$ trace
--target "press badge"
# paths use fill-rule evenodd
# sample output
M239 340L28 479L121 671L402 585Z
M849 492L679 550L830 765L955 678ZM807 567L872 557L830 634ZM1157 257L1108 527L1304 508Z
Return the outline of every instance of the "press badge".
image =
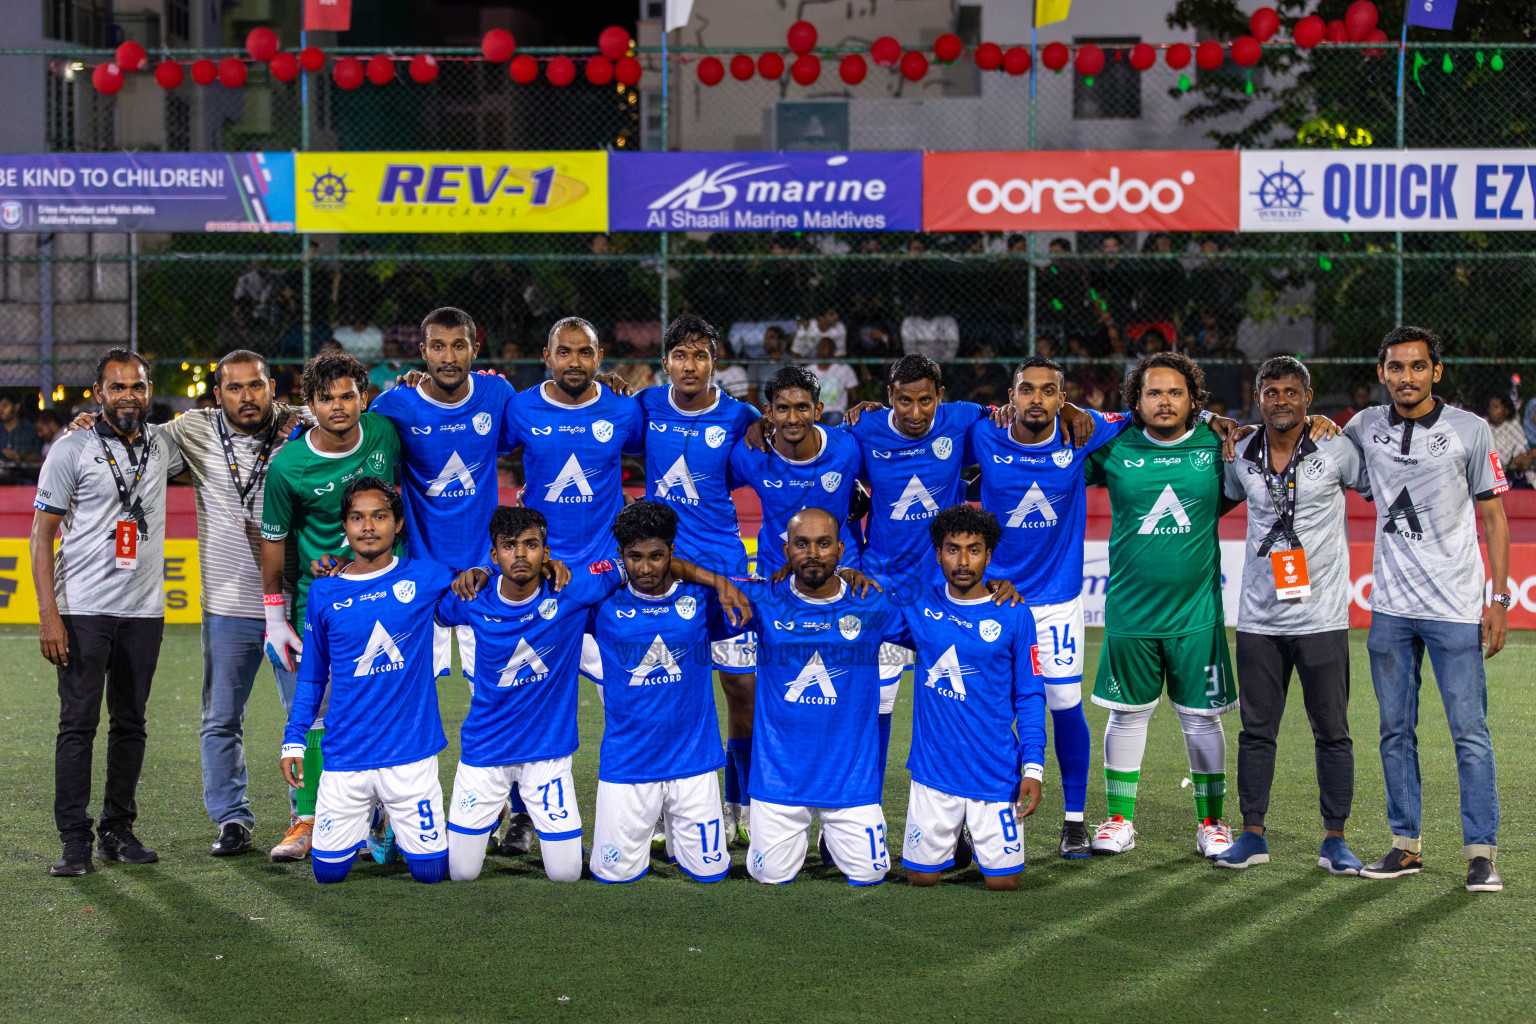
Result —
M1277 599L1284 600L1300 598L1310 595L1310 584L1304 550L1299 548L1272 552L1271 557Z
M132 520L119 520L116 525L115 542L116 567L120 569L132 569L136 566L137 552L137 544L139 531L137 522Z

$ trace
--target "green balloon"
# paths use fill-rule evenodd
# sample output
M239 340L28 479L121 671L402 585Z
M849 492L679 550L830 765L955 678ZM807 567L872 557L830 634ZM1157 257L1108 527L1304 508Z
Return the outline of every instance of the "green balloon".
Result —
M1454 64L1448 51L1444 57L1442 63L1442 71L1448 74L1452 73L1454 69Z
M1504 67L1504 62L1501 53L1496 52L1491 59L1490 64L1493 71L1502 71Z

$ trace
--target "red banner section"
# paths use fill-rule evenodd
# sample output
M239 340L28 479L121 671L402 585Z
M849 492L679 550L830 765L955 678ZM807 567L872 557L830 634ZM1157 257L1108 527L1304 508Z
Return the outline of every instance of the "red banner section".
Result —
M933 152L923 154L923 226L925 231L1097 230L1237 231L1240 218L1240 161L1237 152L1168 151L1024 152Z
M1508 623L1511 629L1536 629L1536 544L1511 543L1510 548L1509 586L1514 602L1508 614ZM1373 584L1373 566L1374 546L1370 543L1351 542L1350 547L1351 600L1349 609L1351 627L1368 627L1370 623L1369 600ZM1482 549L1485 578L1487 573L1486 549ZM1485 600L1491 592L1491 586L1485 582Z
M305 13L304 28L309 31L348 31L350 26L351 0L305 0Z

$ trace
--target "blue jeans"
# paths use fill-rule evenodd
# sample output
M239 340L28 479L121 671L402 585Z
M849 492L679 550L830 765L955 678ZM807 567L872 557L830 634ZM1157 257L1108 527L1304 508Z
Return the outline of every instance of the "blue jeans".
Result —
M243 718L264 656L265 620L204 613L201 631L203 655L202 716L200 735L205 807L214 824L237 821L253 827L254 819L247 794L248 777L243 742ZM285 714L293 705L297 676L274 666L279 698ZM290 815L293 811L293 795L290 791Z
M1422 797L1416 733L1423 656L1427 650L1440 691L1456 753L1464 843L1466 847L1496 845L1499 814L1494 755L1487 720L1487 695L1479 625L1404 618L1374 612L1367 642L1373 682L1379 705L1381 746L1389 822L1393 835L1415 840L1421 835Z

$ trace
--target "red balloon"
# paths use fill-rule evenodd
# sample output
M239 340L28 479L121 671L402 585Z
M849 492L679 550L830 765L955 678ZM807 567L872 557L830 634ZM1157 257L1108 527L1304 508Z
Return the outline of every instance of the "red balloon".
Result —
M269 69L273 77L280 82L288 83L293 81L298 77L300 68L298 58L292 53L285 51L280 51L274 55L269 63Z
M163 61L155 67L154 76L158 85L167 90L177 88L184 80L184 71L181 65L175 61Z
M313 46L303 48L299 55L299 64L304 71L312 73L320 71L324 67L325 57L323 49Z
M610 26L599 33L598 46L601 55L611 62L619 59L627 54L630 43L630 35L627 30L619 26Z
M614 69L613 62L608 58L600 55L587 59L584 70L586 79L592 84L599 86L609 85L614 79Z
M1350 40L1358 42L1365 41L1371 30L1376 28L1378 23L1378 12L1375 4L1368 0L1355 0L1346 10L1344 21Z
M1295 44L1301 49L1310 49L1320 43L1324 39L1326 32L1326 24L1323 19L1314 14L1301 18L1294 27L1292 34Z
M97 91L106 95L113 95L122 89L124 82L124 75L120 67L116 63L108 62L96 66L92 72L92 82Z
M538 60L527 54L519 54L512 59L509 68L510 77L518 84L526 85L531 83L537 79L539 72Z
M1165 55L1165 59L1169 67L1176 70L1184 68L1191 62L1191 48L1185 43L1175 43L1169 47Z
M627 87L632 88L639 84L643 73L643 69L640 63L634 56L624 56L615 63L615 76L620 83Z
M777 80L782 76L785 70L785 62L782 56L775 52L770 51L760 55L757 62L758 73L764 78L770 80Z
M903 56L900 63L900 70L902 75L909 80L916 81L924 77L928 71L929 63L925 55L919 51L908 51Z
M376 86L385 86L394 80L395 74L394 62L387 55L379 54L370 58L366 65L366 76L371 83Z
M1134 69L1144 72L1152 68L1156 62L1156 49L1148 43L1138 43L1130 49L1129 62Z
M333 68L333 79L339 88L350 91L359 88L363 83L365 76L363 65L356 57L344 56L337 61Z
M755 72L755 64L749 56L743 54L739 54L730 59L729 70L733 78L739 81L749 80Z
M1261 45L1255 37L1244 35L1234 40L1231 45L1231 54L1235 63L1242 67L1252 67L1258 63L1262 55Z
M551 59L545 67L545 75L549 82L558 87L567 87L574 81L576 74L575 64L570 58L563 55L559 55Z
M482 41L482 54L485 60L494 63L500 63L508 61L512 56L515 50L515 38L509 31L499 28L495 28L486 33Z
M233 57L227 57L220 61L217 70L217 76L220 83L226 87L232 89L241 87L246 83L248 72L246 65L240 59Z
M787 33L787 39L790 50L797 55L806 55L815 47L818 37L818 33L814 25L807 21L802 20L792 24Z
M1203 70L1213 70L1221 66L1225 56L1225 52L1221 44L1213 40L1206 40L1197 46L1195 59L1197 66Z
M1029 70L1032 64L1032 59L1029 51L1022 47L1016 46L1010 48L1003 56L1003 68L1008 75L1017 76L1025 75Z
M886 67L894 66L900 59L902 51L899 42L890 36L883 36L878 38L871 44L870 51L871 58L877 66Z
M959 37L952 33L945 33L937 38L934 44L934 54L937 60L944 63L951 63L959 58L963 52L963 44Z
M279 50L279 39L277 35L272 29L265 27L258 27L251 30L246 37L246 50L254 60L262 62L270 62Z
M1326 36L1327 40L1332 43L1346 43L1351 41L1345 22L1341 20L1335 20L1327 23Z
M1001 47L995 43L987 42L979 45L974 52L974 61L979 69L988 71L995 70L1002 65L1004 57Z
M1042 63L1050 70L1059 71L1065 67L1071 57L1068 47L1060 42L1052 42L1045 46L1041 54Z
M1378 27L1371 29L1362 42L1387 42L1389 38L1383 30ZM1382 57L1385 51L1375 48L1370 48L1362 51L1364 57L1369 58Z
M408 72L412 80L418 84L430 84L437 78L439 70L436 58L429 54L417 54L409 61Z
M1249 18L1249 28L1252 35L1261 43L1266 42L1278 32L1281 22L1277 11L1271 7L1263 7L1254 11Z
M856 85L862 82L867 74L867 65L863 56L856 54L850 54L842 58L839 67L839 74L842 81L849 85Z
M791 75L795 82L803 86L808 86L817 81L821 72L821 66L819 58L812 54L806 54L798 57L791 69Z
M1097 45L1089 43L1080 46L1075 63L1075 67L1078 73L1090 77L1101 73L1106 63L1104 51Z
M115 62L122 72L127 73L137 72L147 66L148 56L143 46L134 41L130 40L119 45L115 52Z
M702 84L711 87L718 84L723 80L725 72L722 62L717 58L710 56L700 60L697 70L697 77Z
M199 59L191 65L190 73L195 83L201 86L211 85L218 77L218 69L212 60L205 59Z

